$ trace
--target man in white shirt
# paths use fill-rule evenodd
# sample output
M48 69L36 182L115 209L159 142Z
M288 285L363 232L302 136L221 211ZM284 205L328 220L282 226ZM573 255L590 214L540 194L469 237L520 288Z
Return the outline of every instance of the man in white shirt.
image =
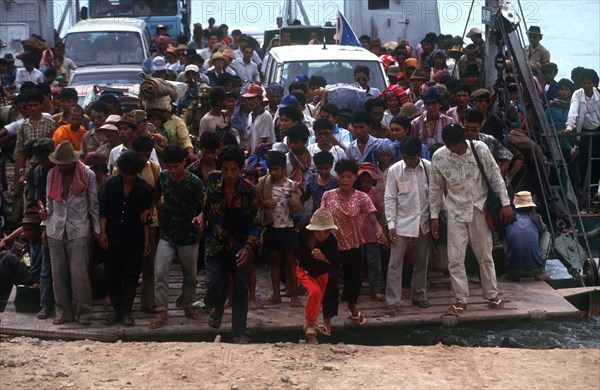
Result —
M32 82L36 84L43 83L44 79L43 73L39 70L34 67L34 64L31 58L22 58L22 60L24 67L17 70L15 84L18 91L22 84L28 81Z
M484 206L489 192L470 146L473 145L492 188L501 201L502 206L500 215L503 222L507 223L514 218L504 181L488 147L481 141L466 142L464 128L458 124L448 124L442 131L442 138L445 146L437 150L432 159L432 167L430 181L429 199L431 219L431 231L434 238L439 238L439 215L442 204L445 204L448 215L448 254L450 279L457 302L448 308L448 313L457 316L466 310L469 298L469 287L464 263L467 244L471 241L471 246L479 264L483 298L488 300L490 308L501 308L502 302L498 295L496 275L492 254L493 245L491 233L485 219ZM444 189L448 191L444 200Z
M429 179L431 168L431 163L420 158L422 146L417 139L409 139L403 145L403 159L391 166L388 171L385 189L385 211L389 232L389 238L391 245L390 259L387 276L385 300L387 307L386 311L391 314L395 314L400 305L402 290L402 274L404 259L408 242L412 240L414 247L415 261L411 284L412 303L422 308L430 307L426 297L427 275L427 269L432 247L430 236L429 186Z
M132 144L133 140L136 136L136 133L138 126L134 113L126 113L115 125L118 129L118 134L122 143L111 150L108 161L108 165L109 175L112 174L113 169L116 165L116 163L121 154L128 150L132 150ZM150 160L159 163L155 149L153 149L151 153Z
M248 42L248 36L244 34L243 34L237 39L237 43L239 47L238 49L234 51L235 56L237 60L241 60L243 57L243 52L247 46ZM253 50L252 58L252 62L253 62L259 67L261 66L263 61L261 60L259 55L254 51Z
M257 65L252 61L252 57L254 50L250 47L246 47L243 52L243 56L241 60L235 59L230 67L235 71L236 75L240 77L242 81L249 82L260 82L260 76Z
M261 86L256 84L252 84L248 88L246 93L240 97L245 100L245 104L250 112L248 116L246 131L249 136L250 144L248 145L250 153L254 153L256 147L260 144L271 144L275 142L274 124L272 115L262 106L263 90Z
M582 88L575 91L572 96L566 124L566 129L560 133L567 134L573 131L588 133L587 135L600 132L600 93L596 87L598 85L599 75L592 69L585 69L580 76ZM592 136L583 136L579 143L580 157L579 168L582 185L597 184L600 179L600 148L597 137L592 143ZM585 184L588 168L590 171L590 182ZM592 148L591 154L591 158L597 158L590 161L588 157Z

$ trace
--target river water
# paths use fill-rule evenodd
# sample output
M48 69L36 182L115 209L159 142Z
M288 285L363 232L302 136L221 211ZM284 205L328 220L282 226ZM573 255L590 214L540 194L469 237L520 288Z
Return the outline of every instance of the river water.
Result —
M600 0L544 0L542 1L521 1L523 20L527 26L538 25L544 35L542 43L551 53L551 60L559 65L558 79L569 78L571 69L577 66L582 66L600 71ZM215 17L217 24L224 23L230 25L230 32L234 28L247 26L263 30L275 28L276 18L281 12L283 1L277 0L192 0L192 20L202 22L204 26L209 17ZM462 36L468 19L468 28L477 27L484 29L481 19L481 9L486 0L475 0L471 17L468 18L471 1L465 0L438 0L441 33ZM344 0L310 0L304 0L303 3L311 23L322 24L328 21L335 23L338 10L344 11ZM518 2L513 2L515 8L519 9ZM356 31L358 36L363 32ZM345 0L351 2L358 0Z
M600 71L600 0L542 0L536 1L522 0L521 4L523 19L527 26L534 25L540 26L544 35L542 43L551 53L551 60L559 65L558 79L569 78L571 69L577 66L582 66ZM225 23L229 25L231 31L237 27L244 31L244 27L262 30L276 28L276 17L281 15L283 0L189 0L191 4L192 22L201 22L205 27L209 17L215 17L217 24ZM438 0L441 33L462 36L465 26L485 28L481 21L481 7L485 4L485 0L472 0L474 7L470 18L468 18L471 1L465 0ZM344 11L344 0L308 0L303 0L304 7L312 24L324 24L327 20L335 23L338 10ZM65 0L55 0L56 25L60 19L60 13L64 8ZM518 2L513 2L515 8L519 9ZM86 0L80 0L81 5L85 4ZM63 30L62 35L67 30L68 24ZM349 2L366 0L345 0ZM401 0L405 2L418 0ZM355 31L359 35L363 32Z

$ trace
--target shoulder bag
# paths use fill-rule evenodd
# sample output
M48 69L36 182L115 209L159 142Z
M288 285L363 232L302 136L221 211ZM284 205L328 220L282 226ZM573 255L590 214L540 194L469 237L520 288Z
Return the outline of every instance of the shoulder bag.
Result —
M509 223L505 224L503 223L500 215L500 211L502 207L501 201L494 191L488 178L475 148L475 144L470 140L471 149L481 174L486 184L488 192L484 211L487 224L489 228L497 233L502 238L504 235L505 226L511 224L514 220L514 207L511 201L511 206L513 209L513 218Z

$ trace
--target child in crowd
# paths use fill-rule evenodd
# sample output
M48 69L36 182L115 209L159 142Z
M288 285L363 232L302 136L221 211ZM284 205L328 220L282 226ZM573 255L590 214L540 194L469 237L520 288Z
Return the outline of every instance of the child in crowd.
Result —
M315 169L312 157L306 146L309 135L309 130L304 124L298 123L290 128L288 139L289 152L287 154L287 171L290 179L299 183L301 183L301 188L304 189L308 180Z
M187 170L197 176L206 186L208 176L212 171L217 170L217 164L216 159L220 146L220 138L216 133L210 132L205 132L200 135L198 143L200 151L199 159L186 168Z
M331 172L334 161L334 157L328 152L322 151L317 153L313 156L313 160L316 167L317 172L312 175L308 181L304 195L302 200L305 202L312 197L312 212L316 211L321 206L322 197L325 192L338 187L338 183L336 177Z
M372 299L379 301L384 301L384 295L380 292L382 271L381 264L381 256L380 247L373 227L370 221L365 218L362 223L361 228L361 233L365 241L363 248L363 257L366 259L368 271L368 277ZM378 193L373 190L378 180L381 180L381 176L375 171L375 167L370 163L362 163L359 165L358 178L355 184L355 188L367 194L376 208L376 214L378 222L381 226L385 226L385 220L383 198Z
M276 119L278 132L276 132L276 139L281 142L287 143L286 138L291 128L296 125L300 122L302 118L301 113L296 107L281 107L279 110L279 117Z
M296 255L298 263L296 267L297 278L308 292L305 314L306 322L304 329L309 344L317 344L316 332L326 335L331 335L331 319L337 312L338 301L337 288L333 291L328 288L329 272L330 268L338 267L338 244L331 232L338 229L333 220L333 215L326 208L319 208L313 215L308 226L300 231L300 245ZM316 324L321 306L323 306L323 315L325 324L317 326Z
M342 159L346 159L346 152L339 146L333 144L332 140L336 140L333 134L333 125L326 119L317 119L313 125L316 141L316 143L310 144L307 149L313 157L319 152L324 151L328 152L333 156L334 160L333 164ZM335 175L335 173L332 168L332 174Z
M333 136L332 143L341 147L345 151L347 147L351 144L352 140L352 136L348 130L338 126L339 111L336 105L330 103L322 106L319 112L319 118L326 119L332 124L333 128ZM317 142L314 139L313 142Z
M341 299L348 303L349 315L358 325L366 324L366 318L357 308L357 304L361 286L362 254L361 248L365 241L360 230L363 219L368 218L375 230L378 242L382 244L387 242L381 226L378 222L376 216L376 209L369 197L365 193L353 189L356 181L359 168L358 164L352 160L340 160L335 167L339 188L328 191L323 194L322 205L332 213L335 223L339 230L333 232L338 242L339 256L344 274L344 288Z
M391 119L390 126L391 138L393 142L394 147L393 156L393 161L394 163L402 160L402 144L405 140L409 138L410 133L411 129L411 121L409 117L401 115L399 115ZM423 144L422 145L420 157L424 159L429 160L429 155L427 147Z
M270 254L271 262L271 276L273 291L272 296L265 301L266 306L281 303L280 286L280 260L284 258L286 273L286 286L287 292L291 297L291 307L301 307L302 303L297 296L294 251L299 247L294 226L293 215L301 213L304 208L300 199L301 193L298 183L286 178L286 157L284 153L277 151L270 151L267 155L267 165L269 169L269 174L259 179L257 191L263 206L262 219L263 226L267 227L264 238L265 244Z
M557 98L549 102L547 110L547 114L550 126L554 131L558 133L565 129L569 111L571 99L571 97L575 89L573 82L567 79L561 79L558 83L558 94ZM559 145L564 158L569 167L569 171L571 168L571 142L569 138L565 137L559 137Z

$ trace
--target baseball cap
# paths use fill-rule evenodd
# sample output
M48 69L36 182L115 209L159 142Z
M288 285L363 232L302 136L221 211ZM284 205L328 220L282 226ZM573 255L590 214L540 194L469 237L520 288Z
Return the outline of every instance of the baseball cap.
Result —
M246 98L251 97L262 96L263 94L263 90L261 86L256 84L251 84L248 88L246 92L241 96Z
M167 69L166 68L166 63L164 58L160 56L156 56L153 60L152 63L152 67L153 71L158 71Z
M189 64L191 65L187 65L184 70L184 73L188 73L186 72L191 71L198 73L199 73L200 70L199 70L198 66L197 66L193 64Z
M298 101L294 96L290 95L285 95L281 100L279 106L278 104L278 108L288 107L292 107L296 108L298 105Z

